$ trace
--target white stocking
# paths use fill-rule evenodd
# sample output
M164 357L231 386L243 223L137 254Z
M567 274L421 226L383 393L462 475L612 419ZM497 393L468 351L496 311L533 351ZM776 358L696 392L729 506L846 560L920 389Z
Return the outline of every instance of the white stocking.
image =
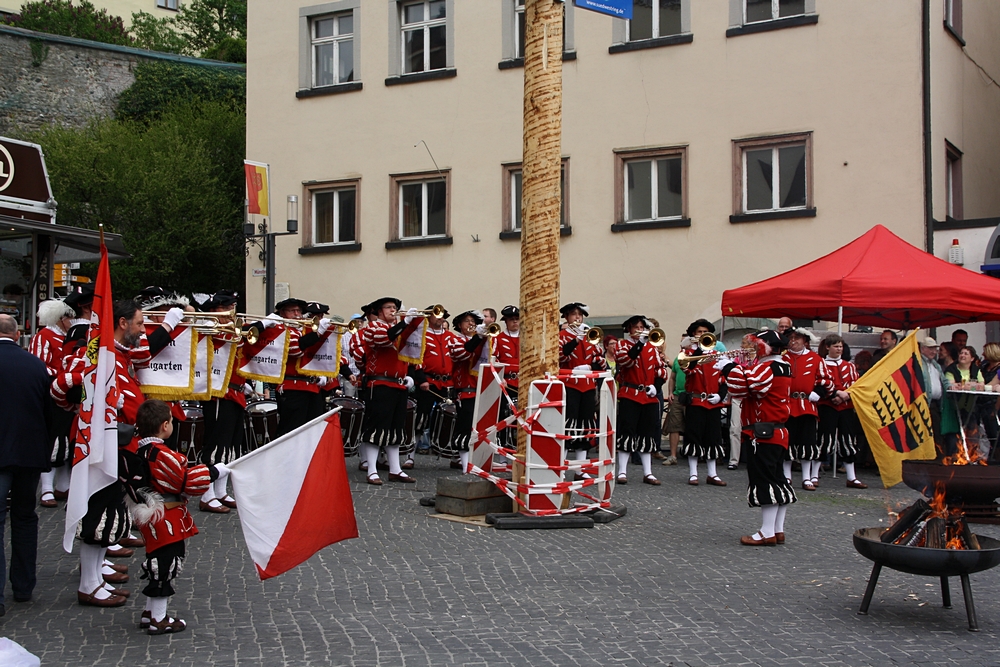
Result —
M159 622L166 618L168 597L151 597L149 600L150 609L152 620Z
M716 459L707 459L707 469L708 477L717 477L717 463Z
M651 468L651 452L644 452L640 454L644 478L652 475Z
M787 509L788 505L779 505L775 520L775 527L774 529L776 533L784 533L784 522Z
M801 462L802 470L802 479L803 483L811 481L811 473L813 461L809 460L804 460Z
M460 452L460 465L461 463L463 474L467 468L469 461L470 454L469 450L464 450Z
M698 477L698 456L688 456L689 472L689 476L694 478Z
M852 481L857 479L855 469L855 465L852 461L852 463L844 463L845 470L848 481Z
M40 475L41 487L41 494L52 493L54 489L54 483L55 471L42 472Z
M618 460L618 475L623 475L627 473L627 467L629 460L630 456L630 452L625 452L619 451L617 456Z
M574 455L574 460L579 461L588 459L588 450L575 450Z
M368 464L367 474L370 476L377 473L377 461L379 453L379 447L370 443L364 443L361 445L365 448L365 453Z
M789 460L783 462L783 469L784 475L786 479L791 479L792 471L792 462Z
M386 456L388 461L390 474L398 474L402 471L400 461L400 448L397 444L396 446L386 446Z
M762 525L760 531L762 535L766 538L774 537L775 529L775 523L779 507L778 505L771 504L762 507Z
M55 490L64 491L68 491L70 486L70 479L71 469L70 465L65 465L59 467L54 470L55 474L54 485Z
M87 595L94 593L95 589L101 588L94 596L99 599L105 599L111 595L102 589L103 579L101 572L106 548L96 545L80 544L80 582L78 590Z
M216 498L223 499L227 497L227 486L229 474L227 472L219 476L216 481L212 483L211 488Z
M216 495L214 483L208 485L208 487L204 494L201 497L200 501L209 504L212 500L216 500L218 496Z

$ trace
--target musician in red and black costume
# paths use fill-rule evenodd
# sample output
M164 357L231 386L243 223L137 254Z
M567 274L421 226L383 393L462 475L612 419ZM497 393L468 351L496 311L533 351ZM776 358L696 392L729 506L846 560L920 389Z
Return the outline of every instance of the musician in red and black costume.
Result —
M244 421L247 403L246 399L247 383L234 365L229 380L226 395L203 402L204 426L205 430L200 458L202 464L207 465L222 462L222 456L227 452L237 457L243 452L245 434ZM199 500L199 510L216 513L227 513L236 506L235 500L226 491L227 477L223 476L209 485ZM203 305L204 311L212 313L224 313L234 310L238 301L238 293L228 290L220 290L211 296ZM224 338L216 336L211 339L216 352L227 342ZM232 324L229 320L220 320L219 324Z
M75 311L63 301L52 299L41 302L37 314L39 329L32 338L28 350L43 362L49 375L55 378L62 370L63 343ZM54 412L49 431L54 436L50 453L51 470L40 473L41 489L40 506L52 509L57 506L54 490L57 471L65 471L68 446L68 437L74 416L73 412L59 410ZM68 474L65 480L68 490Z
M426 309L428 326L425 335L425 347L422 365L413 367L411 372L416 386L416 395L417 405L415 419L415 429L417 433L417 453L426 453L430 452L429 434L431 413L435 404L448 398L452 387L452 362L449 352L449 343L454 334L446 328L446 320L450 314L446 309L439 318L430 313L434 306L430 306Z
M366 450L368 483L381 486L382 482L376 467L380 449L384 448L389 466L389 480L412 484L415 480L401 469L399 452L405 438L405 422L408 390L414 386L414 379L408 376L409 363L399 359L396 342L408 324L421 315L414 309L410 309L402 319L397 322L397 312L401 306L401 301L393 297L384 297L369 304L368 311L376 316L361 332L365 350L365 379L368 386L362 435L363 446Z
M684 421L685 425L684 440L679 453L687 457L689 466L689 485L699 485L698 464L699 458L704 457L707 465L706 484L718 486L728 485L717 475L717 460L725 455L722 438L721 411L727 392L725 381L712 363L692 363L683 368L685 375L685 391L690 401L685 410ZM699 337L706 332L714 332L714 328L708 320L701 319L691 323L686 331L687 335L682 344L684 352L690 356L704 354L705 350L699 345Z
M321 344L321 336L329 326L330 320L321 320L317 330L304 332L302 328L295 326L288 326L289 346L284 378L278 389L276 399L278 410L278 436L286 434L322 415L325 411L325 405L320 393L320 384L318 378L300 375L295 367L302 356L304 350L309 350ZM275 313L260 321L265 328L279 324L279 319L302 320L307 301L295 298L289 298L275 304Z
M833 391L834 386L823 359L808 347L813 337L806 329L790 329L787 333L789 340L788 348L784 355L791 368L792 378L790 393L790 415L787 422L789 437L789 460L784 461L784 474L787 479L791 479L793 459L800 461L802 472L802 489L814 492L816 486L812 481L813 476L818 479L821 455L821 450L817 437L818 408L816 404Z
M329 317L330 306L317 302L308 302L303 312L304 317L321 323L325 318L331 323L324 331L328 331L337 323L343 324L341 317ZM318 377L319 392L322 403L323 413L327 408L327 400L341 394L341 385L339 377ZM347 361L344 356L344 346L342 342L340 366L346 370L347 366ZM344 338L348 336L347 332L343 331Z
M499 363L504 364L504 378L506 385L507 398L500 402L499 419L506 419L511 413L512 404L516 406L517 402L519 383L519 361L520 341L519 336L520 314L519 307L512 305L507 305L501 311L501 319L504 324L504 329L495 337L493 353ZM512 426L498 432L498 440L503 447L516 449L517 429Z
M559 366L561 370L584 374L607 369L603 341L596 343L588 341L586 335L589 328L583 321L589 314L587 306L581 303L573 302L563 306L560 311L567 324L559 333ZM563 378L566 392L565 413L565 424L568 433L597 432L597 384L594 378L575 376ZM586 460L593 441L592 436L575 438L566 441L566 448L574 460ZM578 474L577 480L587 476Z
M836 446L839 461L844 465L847 479L846 488L864 489L868 486L857 478L855 468L856 457L859 450L858 435L862 430L850 396L847 391L860 377L855 365L850 359L843 338L836 334L831 334L824 339L827 355L824 362L834 387L819 403L819 420L818 429L823 457L831 456ZM814 479L812 483L816 484L818 480Z
M452 461L452 467L465 471L468 465L470 441L474 425L474 410L477 387L477 380L473 372L483 353L483 347L487 344L486 327L481 314L476 311L465 311L454 318L452 322L456 334L450 341L449 353L453 362L452 378L457 400L457 411L452 443L453 449L459 451L459 462Z
M791 383L791 367L780 355L788 340L775 331L761 330L750 338L756 350L756 362L746 367L738 365L728 358L722 358L713 365L725 378L731 397L741 398L742 450L746 453L748 468L748 502L751 507L761 507L762 521L760 530L752 535L741 536L740 543L749 546L771 546L784 543L784 522L787 506L797 501L794 492L783 472L783 461L787 458L788 444L788 432L785 424L789 415L789 399Z
M627 484L627 465L632 452L639 452L643 470L643 483L660 486L660 482L651 472L651 454L659 448L659 404L656 391L666 382L667 369L657 348L648 343L648 332L651 324L645 316L635 315L623 322L622 329L625 334L616 346L615 355L619 388L618 397L617 432L618 470L617 484Z

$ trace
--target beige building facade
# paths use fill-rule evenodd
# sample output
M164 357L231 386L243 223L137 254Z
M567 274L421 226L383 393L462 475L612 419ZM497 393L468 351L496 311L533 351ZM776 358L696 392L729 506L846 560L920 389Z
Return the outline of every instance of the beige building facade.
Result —
M175 15L185 0L89 0L98 9L106 9L110 15L122 17L127 27L131 24L132 13L143 11L159 18L170 17ZM0 0L0 13L17 13L22 5L21 0Z
M722 291L775 275L830 252L880 222L914 245L945 254L952 238L962 239L968 268L977 270L1000 209L1000 189L993 186L999 169L1000 45L990 37L1000 25L1000 4L952 0L906 0L874 3L863 0L658 0L638 1L632 23L566 5L563 114L564 198L560 300L588 303L593 320L610 324L638 312L658 319L672 337L697 317L719 320ZM287 195L299 197L300 234L277 238L276 277L296 297L322 301L346 317L377 296L397 295L410 307L442 302L452 312L517 303L520 247L517 206L522 140L521 0L340 0L317 5L302 0L249 0L247 159L270 164L270 193L277 229L283 230ZM249 253L246 285L249 312L260 312L265 296L257 252Z

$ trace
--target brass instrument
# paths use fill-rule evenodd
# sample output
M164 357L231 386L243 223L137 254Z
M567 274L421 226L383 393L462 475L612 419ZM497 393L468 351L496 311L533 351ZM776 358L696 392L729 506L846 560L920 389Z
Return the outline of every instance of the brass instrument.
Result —
M486 336L492 338L498 336L502 331L501 325L495 322L494 322L487 326L486 332Z
M443 318L446 311L443 305L439 304L435 304L432 308L416 311L418 316L432 316L436 318ZM408 315L408 311L397 311L396 315L397 319L402 319Z
M654 347L660 347L664 345L666 339L666 335L663 329L657 327L649 331L647 335L647 342Z
M700 355L686 355L683 351L677 355L677 362L681 368L688 368L692 365L695 365L711 361L717 361L723 358L729 359L735 363L748 363L753 361L756 357L756 351L752 349L737 348L739 349L708 353Z
M585 338L588 342L595 345L603 345L604 333L600 327L594 326L586 330Z
M216 313L212 312L185 312L184 317L180 323L183 326L198 326L197 320L213 320L217 322L224 320L233 320L236 314L234 310ZM141 310L142 317L164 317L168 311L150 310ZM194 320L193 322L185 320Z
M300 328L304 331L309 332L313 332L317 330L319 325L317 321L312 319L291 319L276 317L261 316L243 313L236 313L246 321L261 321L267 319L290 326Z
M699 345L702 349L708 350L713 349L717 341L717 337L714 334L710 332L706 332L699 337L698 341Z
M356 333L358 329L357 323L352 319L349 323L330 322L330 327L334 327L341 328L352 334Z

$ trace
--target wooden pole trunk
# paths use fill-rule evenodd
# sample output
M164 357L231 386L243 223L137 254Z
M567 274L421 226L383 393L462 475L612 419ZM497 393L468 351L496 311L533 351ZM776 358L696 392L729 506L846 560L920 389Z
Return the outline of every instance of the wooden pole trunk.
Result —
M530 382L543 378L546 372L558 373L558 335L560 283L559 253L561 197L560 181L561 150L563 18L564 4L552 0L526 0L526 24L524 68L524 103L522 189L522 225L520 283L521 328L520 332L519 407L527 407ZM526 450L526 433L518 432L519 462L513 467L513 481L523 481L523 463Z

